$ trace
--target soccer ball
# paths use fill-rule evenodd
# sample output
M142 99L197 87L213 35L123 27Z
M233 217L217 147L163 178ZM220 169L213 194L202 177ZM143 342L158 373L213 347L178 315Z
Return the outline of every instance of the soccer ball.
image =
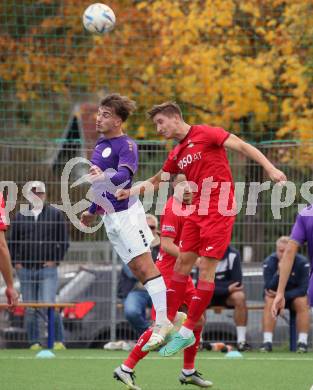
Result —
M104 4L100 3L94 3L89 6L84 12L83 17L83 24L86 30L92 33L99 34L103 34L112 30L114 27L116 19L115 15L112 9L108 6Z

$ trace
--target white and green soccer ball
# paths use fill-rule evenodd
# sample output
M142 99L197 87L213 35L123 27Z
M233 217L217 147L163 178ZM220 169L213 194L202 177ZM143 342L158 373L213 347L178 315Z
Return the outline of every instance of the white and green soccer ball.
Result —
M101 35L111 31L114 27L116 19L114 12L110 7L104 4L100 3L94 3L87 7L83 14L83 24L86 30L92 33Z

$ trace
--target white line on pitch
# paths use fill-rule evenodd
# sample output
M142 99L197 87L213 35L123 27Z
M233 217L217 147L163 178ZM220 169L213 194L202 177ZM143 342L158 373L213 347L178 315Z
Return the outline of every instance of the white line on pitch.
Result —
M233 360L240 361L246 360L253 361L313 361L313 356L312 358L298 357L297 358L291 357L252 357L236 358L214 357L197 357L197 360L212 360L235 361ZM96 356L56 356L56 360L117 360L121 361L125 358L122 357ZM0 360L31 360L36 359L36 356L0 356ZM165 358L161 357L148 357L144 360L166 360ZM171 357L166 359L175 360L182 360L182 357ZM54 358L44 358L40 360L50 360L48 359L54 360Z

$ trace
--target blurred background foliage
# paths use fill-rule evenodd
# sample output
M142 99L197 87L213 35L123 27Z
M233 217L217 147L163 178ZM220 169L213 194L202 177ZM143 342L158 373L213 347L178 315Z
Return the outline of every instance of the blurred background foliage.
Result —
M117 23L113 31L102 36L91 35L82 28L81 15L91 0L7 0L0 5L0 129L3 139L18 140L56 140L62 136L74 104L87 102L96 103L107 92L116 91L134 98L138 104L138 110L129 123L126 131L139 139L151 140L157 137L144 112L154 104L173 99L183 106L186 122L203 122L224 127L254 143L283 141L302 142L301 164L309 164L312 158L313 150L308 140L313 140L312 122L313 118L312 85L313 79L313 0L170 0L131 1L127 0L105 1L116 13ZM292 160L293 155L285 155L283 159Z

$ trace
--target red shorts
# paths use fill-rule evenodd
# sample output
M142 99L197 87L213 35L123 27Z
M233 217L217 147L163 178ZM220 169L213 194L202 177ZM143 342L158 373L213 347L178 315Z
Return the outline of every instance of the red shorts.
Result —
M195 295L196 289L193 282L191 277L189 275L187 282L186 290L185 293L184 298L183 305L189 306L191 302L192 297ZM165 276L165 274L162 274L166 286L168 289L171 279L172 275L172 271L170 274L168 272ZM153 306L152 305L151 314L151 319L154 320L155 320L155 311Z
M217 259L222 259L225 252L230 243L231 239L232 231L235 220L235 216L224 216L216 212L209 212L209 215L202 216L195 213L186 218L183 228L180 244L180 252L194 252L201 256Z

